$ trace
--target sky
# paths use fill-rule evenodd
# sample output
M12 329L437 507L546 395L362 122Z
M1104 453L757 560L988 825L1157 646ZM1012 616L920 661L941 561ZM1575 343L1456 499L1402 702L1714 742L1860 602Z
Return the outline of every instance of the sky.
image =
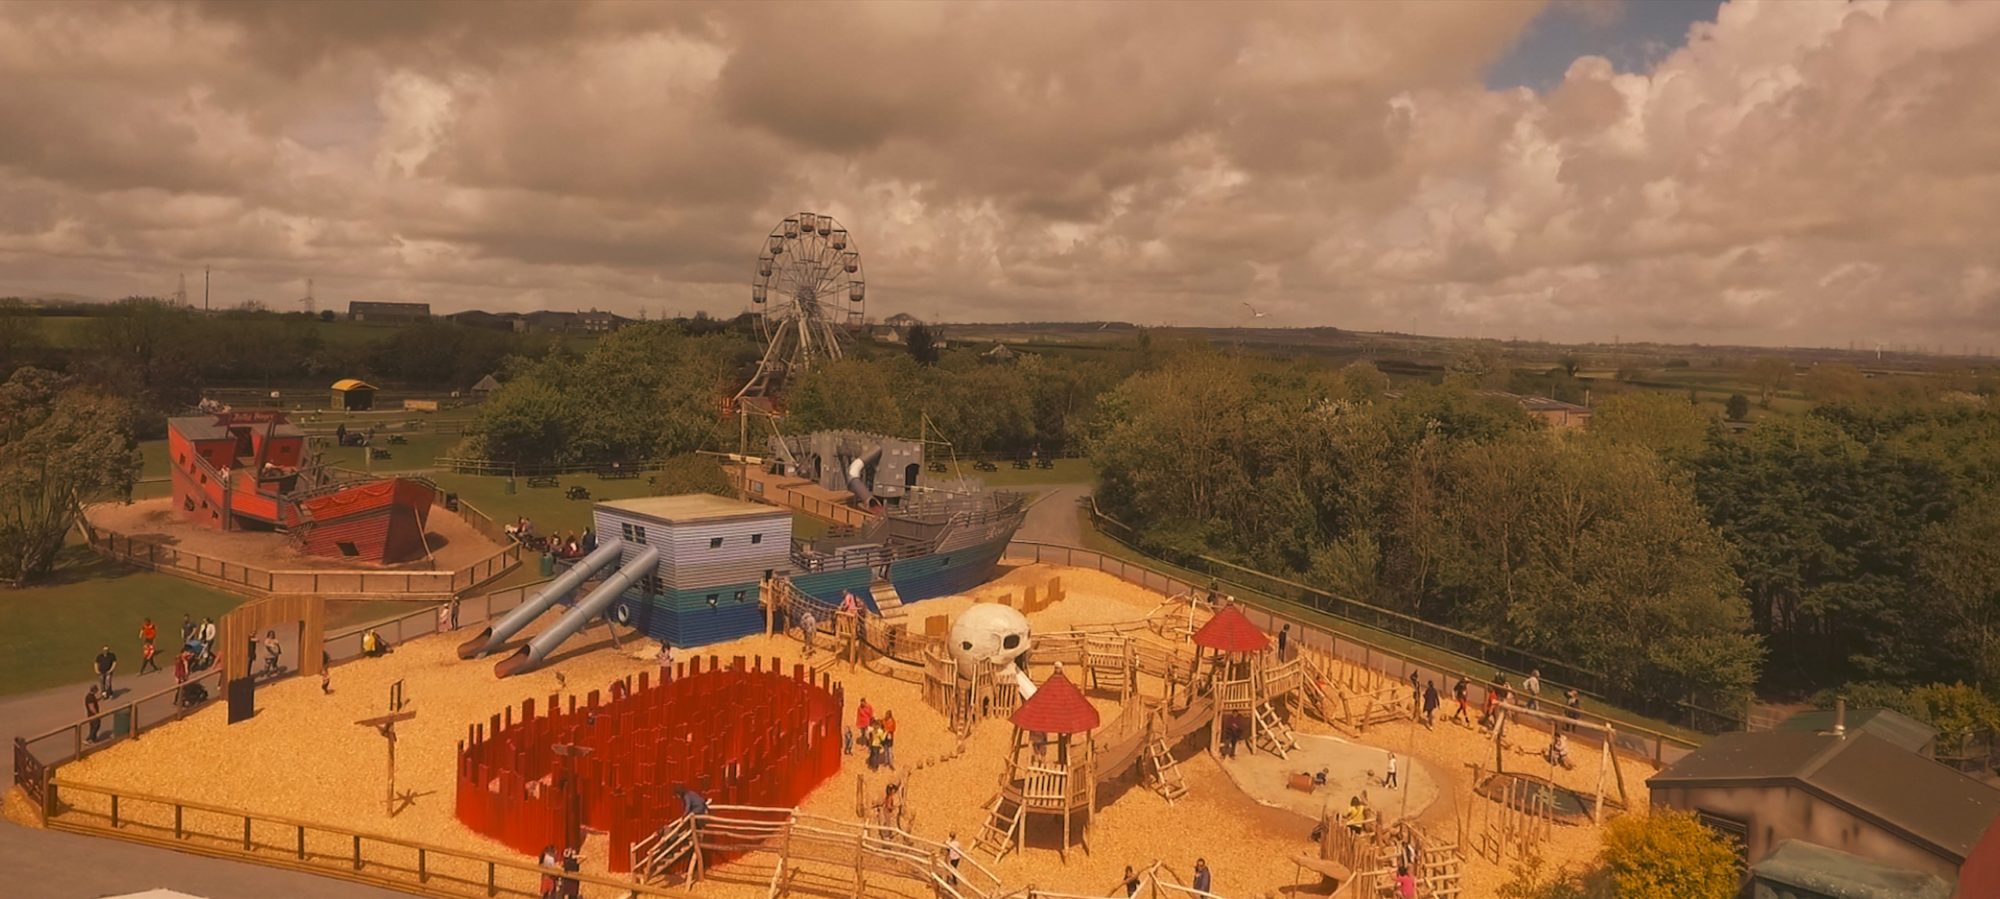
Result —
M0 3L0 295L170 295L183 273L199 303L203 266L212 268L217 306L253 299L294 309L310 277L322 309L357 300L428 301L439 311L604 308L634 316L743 311L760 242L783 217L803 210L837 216L861 251L873 317L905 311L946 321L1071 319L1228 326L1307 326L1487 337L1764 344L2000 346L2000 2L1507 2L1341 3L416 4L412 3Z

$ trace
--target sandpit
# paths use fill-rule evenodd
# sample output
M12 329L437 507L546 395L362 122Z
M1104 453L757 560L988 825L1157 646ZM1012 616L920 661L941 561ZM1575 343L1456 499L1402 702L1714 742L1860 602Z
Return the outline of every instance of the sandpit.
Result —
M428 559L392 564L371 563L361 560L312 555L300 552L285 534L266 531L219 531L193 524L182 516L169 496L126 504L108 503L92 506L87 513L92 524L130 538L170 545L187 552L252 567L273 570L456 570L471 566L491 556L501 548L456 515L435 507L427 518L425 537L431 554Z
M1393 787L1384 783L1388 751L1335 737L1301 733L1296 750L1283 759L1239 748L1238 755L1220 763L1239 787L1257 801L1298 814L1310 822L1317 822L1324 807L1331 805L1335 811L1345 807L1352 796L1360 798L1387 818L1421 817L1439 797L1441 783L1426 762L1397 753L1398 783ZM1314 774L1323 770L1327 773L1326 784L1306 793L1288 786L1288 779L1295 774Z
M656 668L650 640L612 648L606 626L597 623L577 635L540 670L499 682L492 674L494 658L464 663L454 654L462 633L412 640L384 658L358 660L333 670L333 695L321 695L317 682L296 678L259 688L257 717L230 727L216 706L63 768L63 779L305 819L490 854L518 856L459 823L452 812L456 748L467 727L527 698L602 689L614 678ZM1100 785L1103 807L1088 828L1089 851L1059 860L1056 835L1039 826L1029 829L1026 849L996 864L982 850L974 856L1010 885L1105 896L1127 864L1142 868L1158 860L1185 881L1197 856L1215 871L1215 891L1230 898L1290 894L1293 854L1313 851L1307 835L1318 809L1270 808L1240 789L1195 735L1176 752L1189 792L1171 804L1128 774ZM840 771L802 801L803 813L856 822L858 796L877 797L890 779L908 772L907 827L923 838L941 841L954 832L969 851L985 819L982 807L998 788L1011 729L1003 719L981 722L961 747L943 717L922 702L919 683L839 662L828 672L845 687L847 721L860 698L898 719L897 771L869 772L862 751L844 758ZM1493 760L1491 742L1462 727L1440 725L1436 732L1393 721L1347 742L1341 752L1373 755L1376 763L1357 766L1380 773L1381 746L1418 755L1402 759L1402 777L1433 790L1433 799L1411 796L1410 811L1438 833L1455 834L1457 815L1470 793L1470 763ZM1135 620L1157 607L1164 597L1096 572L1033 565L1012 568L974 596L1011 592L1061 576L1069 597L1031 618L1038 630ZM383 807L385 741L373 730L352 722L384 713L389 685L399 679L417 717L399 726L397 786L417 791L417 803L390 818ZM765 896L769 887L755 858L725 866L696 891L717 898ZM1303 734L1330 732L1321 722L1293 715L1308 753L1282 762L1243 749L1233 764L1239 777L1256 768L1318 770L1308 758L1321 744ZM797 640L759 635L700 650L703 655L802 658ZM1556 863L1581 861L1596 851L1597 829L1560 827L1548 853ZM1506 878L1502 867L1469 857L1465 896L1491 895ZM912 619L964 609L974 598L953 596L912 605ZM868 884L870 896L925 896L916 883L877 878ZM605 839L593 835L584 846L586 872L605 872ZM1643 805L1645 766L1627 763L1624 772ZM1570 787L1589 787L1595 772L1568 771L1557 778ZM1118 713L1117 700L1093 695L1108 725ZM523 638L549 626L553 612L523 630ZM1354 790L1344 784L1327 792L1343 802ZM1369 792L1378 809L1388 805L1379 786Z

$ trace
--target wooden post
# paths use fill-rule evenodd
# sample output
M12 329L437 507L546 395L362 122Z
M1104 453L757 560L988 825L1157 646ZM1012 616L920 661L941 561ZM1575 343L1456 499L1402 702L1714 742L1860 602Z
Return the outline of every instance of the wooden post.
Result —
M1603 743L1592 814L1593 824L1601 824L1604 795L1605 777L1613 755L1610 742L1608 738Z

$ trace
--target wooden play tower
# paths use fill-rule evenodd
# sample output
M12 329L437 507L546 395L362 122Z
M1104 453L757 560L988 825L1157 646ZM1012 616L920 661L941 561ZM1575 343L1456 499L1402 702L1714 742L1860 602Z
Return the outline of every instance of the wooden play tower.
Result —
M1060 851L1064 859L1073 833L1087 851L1088 841L1074 816L1089 811L1096 788L1090 733L1101 724L1099 713L1059 668L1010 717L1014 730L1007 768L998 793L987 806L988 818L975 844L994 853L995 861L1025 845L1025 816L1042 815L1061 818L1063 836Z
M1234 716L1247 723L1244 738L1252 747L1262 747L1283 758L1297 745L1294 735L1277 713L1273 703L1298 686L1298 660L1278 661L1272 641L1234 605L1223 605L1193 636L1193 643L1211 658L1209 687L1214 697L1214 721L1211 730L1211 752L1219 751L1224 724Z

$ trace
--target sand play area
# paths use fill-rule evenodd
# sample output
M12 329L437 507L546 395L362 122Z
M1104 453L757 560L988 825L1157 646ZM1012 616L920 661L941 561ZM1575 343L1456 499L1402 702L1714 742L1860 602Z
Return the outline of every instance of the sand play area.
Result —
M323 695L317 682L297 677L259 688L255 718L230 727L219 704L61 769L65 781L165 795L498 855L514 853L460 824L454 815L455 751L467 728L526 698L603 689L612 679L655 668L656 643L629 639L614 649L605 624L587 627L539 670L502 681L493 676L493 658L461 662L453 652L463 633L414 640L384 657L358 660L333 669L331 694ZM1072 850L1063 862L1047 826L1029 828L1026 849L995 864L983 850L976 856L1008 885L1101 896L1111 894L1124 868L1161 862L1185 883L1198 855L1214 870L1214 892L1227 897L1314 895L1313 887L1294 892L1293 854L1314 852L1309 836L1321 801L1366 790L1378 809L1390 805L1390 791L1363 781L1382 772L1385 747L1396 749L1410 794L1409 812L1435 831L1451 833L1470 794L1471 763L1494 758L1491 740L1461 726L1441 724L1433 731L1402 721L1376 726L1359 738L1306 738L1332 732L1323 722L1293 713L1303 746L1282 762L1243 746L1227 770L1207 754L1205 730L1175 748L1188 793L1172 803L1139 783L1135 772L1099 781L1103 810L1087 825L1088 852ZM907 774L907 830L938 842L954 832L970 852L1001 778L1011 729L1003 718L980 722L962 746L943 716L922 702L920 679L839 663L828 672L844 686L848 721L861 698L898 719L896 771L869 772L859 749L800 808L828 819L857 821L857 796L878 797L889 779ZM956 614L978 599L1062 579L1068 597L1032 617L1036 629L1138 620L1165 599L1099 572L1034 565L1013 568L973 594L911 605L912 625L932 614ZM385 739L354 722L384 713L391 684L400 681L414 718L398 725L397 788L416 791L415 802L391 818L384 807ZM768 863L751 864L754 858L724 866L694 889L699 896L766 896ZM801 658L798 640L760 635L701 650L703 655ZM1547 855L1554 864L1581 861L1596 851L1596 829L1558 826ZM1498 866L1468 856L1463 896L1490 896L1507 875ZM1329 767L1329 786L1299 803L1284 801L1283 775ZM868 882L869 896L930 896L917 881L876 878ZM1629 761L1622 770L1643 812L1645 766ZM586 841L584 870L604 872L604 837ZM1589 790L1595 770L1557 772L1560 783ZM1106 725L1120 714L1117 697L1092 694ZM73 814L106 814L97 798L78 793ZM560 613L552 612L523 631L522 638L540 631ZM451 515L434 515L433 523L459 524ZM129 820L149 813L127 809Z
M426 541L431 558L395 564L372 564L361 560L326 557L299 552L285 534L265 531L219 531L189 523L175 507L172 498L155 498L126 504L106 503L88 509L91 524L140 541L169 545L188 552L256 568L275 570L458 570L480 562L502 548L456 515L435 507L426 519Z

